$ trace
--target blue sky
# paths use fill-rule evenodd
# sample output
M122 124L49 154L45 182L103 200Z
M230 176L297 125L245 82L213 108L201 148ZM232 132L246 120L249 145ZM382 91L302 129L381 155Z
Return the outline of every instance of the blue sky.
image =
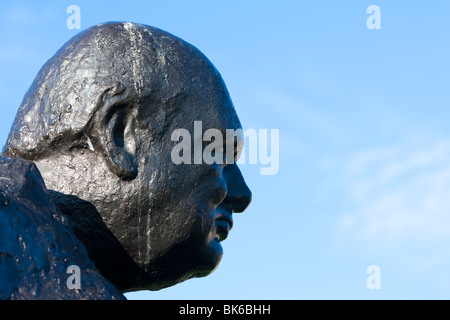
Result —
M155 26L178 36L194 45L207 55L221 73L227 85L244 128L279 129L279 173L269 176L260 175L260 165L244 164L241 169L253 193L253 203L244 213L235 215L235 225L228 239L224 243L224 257L218 269L209 277L196 279L156 292L145 291L127 294L129 299L450 299L450 132L448 128L450 69L450 2L431 0L426 2L370 0L338 1L133 1L76 1L4 1L0 10L0 92L1 100L0 141L3 145L23 96L40 68L65 42L80 31L67 29L67 7L73 3L81 8L81 30L105 21L131 21ZM381 30L369 30L366 25L368 5L378 5L381 10ZM381 289L368 290L366 268L371 265L380 266Z

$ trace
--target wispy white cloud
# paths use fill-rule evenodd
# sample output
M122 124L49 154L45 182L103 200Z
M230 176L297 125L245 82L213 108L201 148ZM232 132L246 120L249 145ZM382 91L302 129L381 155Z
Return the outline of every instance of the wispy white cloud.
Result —
M444 238L450 240L450 234L447 230L450 225L450 152L450 141L441 141L416 149L409 145L368 150L351 156L345 169L347 178L344 182L348 191L348 199L356 211L346 213L341 220L340 229L345 232L352 231L359 240L368 241L373 238L377 238L382 243L394 241L398 244L417 240L428 242Z
M298 139L308 140L313 137L325 137L328 139L340 141L347 138L349 133L343 125L335 120L332 115L328 114L325 109L314 102L308 102L295 94L289 93L281 89L265 87L261 86L256 89L253 95L255 98L255 102L260 108L261 114L272 123L276 123L283 126L283 132L289 131ZM267 118L268 114L271 117Z
M349 157L344 170L346 178L342 183L347 195L348 206L339 219L336 228L337 251L356 254L364 258L368 257L383 260L389 260L391 268L405 271L412 281L425 286L438 287L445 293L444 287L450 287L450 213L450 139L425 143L413 141L404 145L384 147L362 151Z

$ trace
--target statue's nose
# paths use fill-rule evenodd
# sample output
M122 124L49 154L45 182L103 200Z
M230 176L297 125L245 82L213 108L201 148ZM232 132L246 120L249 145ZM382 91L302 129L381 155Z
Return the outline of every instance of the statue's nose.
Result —
M228 164L224 169L224 174L227 185L228 190L226 198L223 200L223 204L231 208L233 213L237 213L242 212L248 207L251 202L252 198L252 194L245 181L240 170L236 164Z

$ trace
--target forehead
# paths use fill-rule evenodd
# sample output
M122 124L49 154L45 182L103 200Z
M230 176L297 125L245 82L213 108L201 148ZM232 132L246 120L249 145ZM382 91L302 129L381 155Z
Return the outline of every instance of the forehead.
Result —
M184 108L184 112L187 120L194 121L198 120L202 121L205 129L215 128L220 130L233 129L240 129L241 125L231 98L227 88L220 74L210 62L204 57L200 57L200 60L189 67L186 71L188 81L188 85L183 87L186 89L186 98Z
M164 127L174 129L182 128L192 131L194 122L201 121L203 130L213 129L217 129L221 131L225 134L227 129L241 129L241 125L233 103L225 84L220 75L211 64L202 68L190 68L187 66L183 69L176 70L175 74L168 74L169 81L166 86L163 86L158 95L153 91L148 94L142 109L144 119L152 121L157 120Z
M188 94L183 105L184 123L188 122L201 121L203 126L204 130L211 129L217 129L224 132L228 129L241 129L241 125L233 103L225 86L225 85L211 87L207 83L204 87L199 86L195 91Z
M188 87L182 85L175 90L168 90L164 92L164 97L150 94L141 106L140 111L140 120L148 124L144 127L151 128L154 133L155 131L170 138L175 129L184 129L190 132L193 138L200 129L202 136L208 129L216 129L221 132L224 139L230 131L236 132L237 144L238 149L243 140L240 134L242 130L241 124L229 94L223 82L217 83L197 79L195 84Z
M142 114L144 119L152 118L162 122L164 118L164 127L182 127L189 129L195 121L202 121L204 129L214 128L225 132L226 129L240 129L241 125L226 86L220 74L206 56L192 45L170 34L152 28L143 33L143 44L139 47L138 62L135 68L140 70L140 78L131 77L130 83L139 87L138 94L141 98L146 97L146 102L143 106ZM135 76L134 71L128 74Z

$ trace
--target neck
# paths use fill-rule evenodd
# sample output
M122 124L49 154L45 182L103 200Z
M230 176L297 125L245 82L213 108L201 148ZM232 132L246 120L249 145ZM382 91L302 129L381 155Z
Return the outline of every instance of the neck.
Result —
M86 248L89 256L104 277L114 284L120 291L124 292L136 290L135 285L136 280L140 278L145 277L143 272L128 254L116 238L107 227L95 207L89 202L72 195L67 195L54 191L50 191L51 196L54 200L58 208L68 219L73 230L77 238L82 241Z
M68 218L76 236L83 242L91 259L102 274L120 290L124 292L140 289L136 286L136 282L149 284L153 282L136 263L130 255L130 248L124 248L117 237L126 233L132 232L121 218L123 212L129 211L132 201L128 201L126 195L133 194L133 190L127 190L131 186L120 184L120 180L109 171L103 158L92 152L75 152L70 155L59 155L55 157L35 161L48 189L52 190L51 195L61 212Z

